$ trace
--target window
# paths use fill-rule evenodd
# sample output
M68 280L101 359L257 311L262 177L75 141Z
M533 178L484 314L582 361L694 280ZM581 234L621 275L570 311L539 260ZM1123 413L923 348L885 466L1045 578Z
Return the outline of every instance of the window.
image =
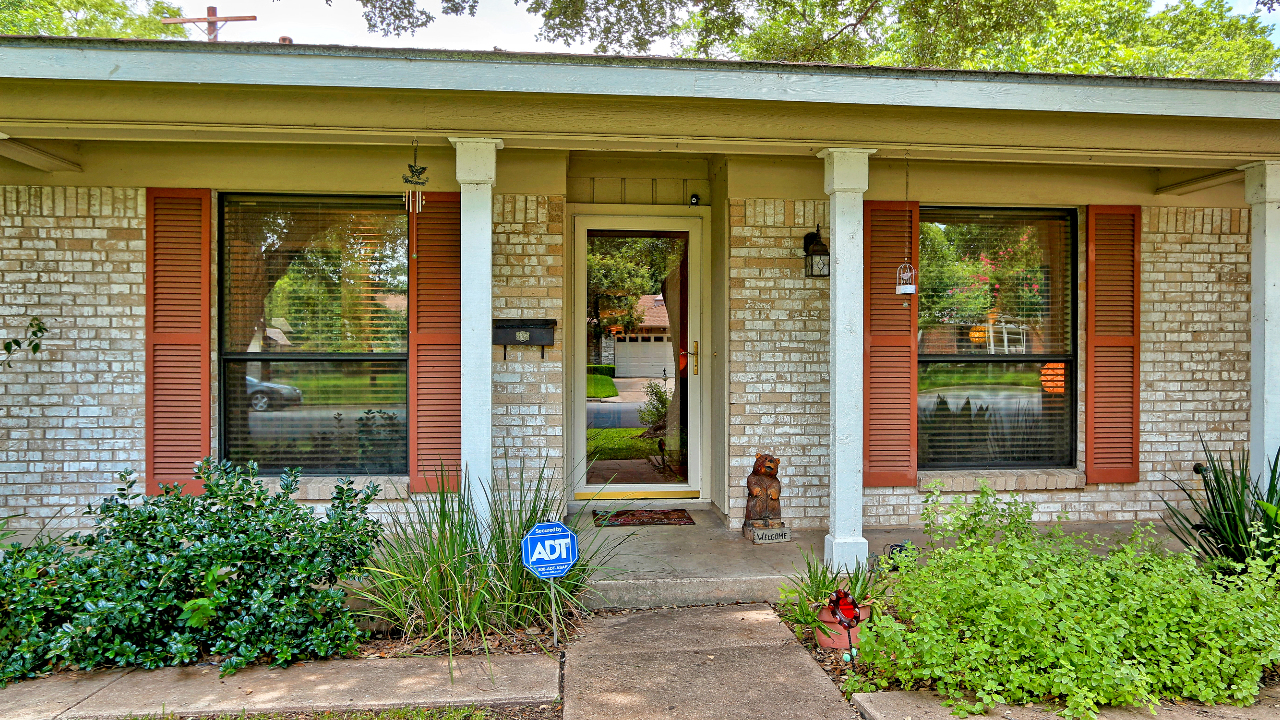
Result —
M1073 328L1075 211L920 208L919 262L917 412L917 459L919 468L1073 467L1075 436L1074 400L1075 345Z
M399 198L224 195L222 199L221 327L220 340L223 456L234 462L257 461L264 472L279 472L287 467L302 467L304 474L407 474L408 217Z

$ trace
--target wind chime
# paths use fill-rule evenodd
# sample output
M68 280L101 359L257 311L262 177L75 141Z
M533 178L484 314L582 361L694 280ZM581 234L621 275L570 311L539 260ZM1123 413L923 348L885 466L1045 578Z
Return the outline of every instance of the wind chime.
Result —
M402 179L405 184L418 187L425 186L429 180L425 176L426 166L418 166L418 142L415 137L412 142L413 150L413 160L408 165L408 174L403 174ZM404 195L406 210L412 212L421 212L423 205L423 191L406 190Z

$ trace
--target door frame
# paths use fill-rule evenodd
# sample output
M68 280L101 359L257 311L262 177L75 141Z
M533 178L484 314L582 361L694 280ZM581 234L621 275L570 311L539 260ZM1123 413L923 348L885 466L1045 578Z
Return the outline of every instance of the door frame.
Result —
M586 259L589 230L675 231L688 233L689 281L689 338L700 342L699 368L707 368L715 359L708 350L712 345L706 322L711 304L710 284L704 275L710 268L711 207L599 204L566 204L566 216L572 227L566 238L571 244L567 251L565 314L565 437L567 487L573 500L659 499L664 498L708 498L711 485L704 475L713 465L710 461L715 448L704 436L712 400L712 385L705 370L690 378L690 396L697 400L689 415L690 456L687 483L664 485L660 489L638 485L608 486L608 490L591 492L586 489L586 411L585 380L587 353L585 313L586 291Z

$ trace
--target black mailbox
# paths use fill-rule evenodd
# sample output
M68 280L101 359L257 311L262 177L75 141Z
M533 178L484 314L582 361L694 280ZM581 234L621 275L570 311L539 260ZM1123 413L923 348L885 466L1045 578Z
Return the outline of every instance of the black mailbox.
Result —
M545 346L554 345L554 338L555 328L557 323L555 319L493 319L493 345L536 345Z

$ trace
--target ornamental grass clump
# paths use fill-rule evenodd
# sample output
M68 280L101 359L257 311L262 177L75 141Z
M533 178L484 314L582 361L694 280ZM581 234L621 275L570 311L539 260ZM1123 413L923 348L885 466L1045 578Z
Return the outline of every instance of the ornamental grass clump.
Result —
M238 467L205 459L196 469L195 485L203 484L203 495L183 494L178 486L163 486L159 496L137 494L127 472L117 493L89 511L96 530L59 539L45 537L27 545L11 544L0 550L0 683L65 667L134 666L152 668L189 663L216 655L225 675L260 659L279 665L302 659L354 654L362 635L339 584L357 579L377 542L381 526L367 511L379 488L374 484L358 491L350 480L339 481L323 518L290 497L298 488L298 470L281 475L279 491L271 492L257 476L256 464Z
M1205 703L1249 704L1257 695L1264 670L1280 661L1280 593L1269 565L1250 559L1235 576L1217 576L1199 566L1193 553L1169 553L1156 541L1150 528L1139 528L1129 540L1107 550L1097 541L1052 530L1044 534L1029 524L1030 507L1017 501L1001 502L985 487L976 503L942 511L937 490L931 495L926 519L932 531L955 534L925 553L913 548L898 556L888 604L893 612L879 613L863 630L860 656L863 674L853 674L844 689L850 692L898 684L907 688L932 685L960 715L983 712L996 703L1059 703L1066 718L1095 718L1100 705L1154 705L1161 698L1186 698Z
M1167 511L1165 524L1186 548L1197 554L1206 565L1220 572L1234 573L1252 558L1274 565L1280 561L1280 473L1280 449L1270 465L1267 476L1253 477L1250 470L1250 457L1247 451L1242 452L1238 459L1229 451L1224 457L1216 454L1201 440L1207 461L1194 467L1201 483L1191 484L1176 478L1167 478L1177 485L1192 511L1191 516L1162 496Z
M561 616L584 608L579 598L593 575L608 572L607 564L633 534L602 534L582 511L565 521L579 536L579 561L568 574L551 584L536 577L523 566L521 540L537 522L561 519L563 503L563 489L548 477L545 468L530 483L509 480L501 490L491 489L484 494L491 512L487 519L478 514L467 479L444 471L438 473L435 492L406 499L401 509L391 509L383 543L371 560L365 580L352 590L370 604L366 616L381 622L406 639L447 649L452 654L457 645L477 641L487 649L489 636L534 626L550 627L553 600Z

